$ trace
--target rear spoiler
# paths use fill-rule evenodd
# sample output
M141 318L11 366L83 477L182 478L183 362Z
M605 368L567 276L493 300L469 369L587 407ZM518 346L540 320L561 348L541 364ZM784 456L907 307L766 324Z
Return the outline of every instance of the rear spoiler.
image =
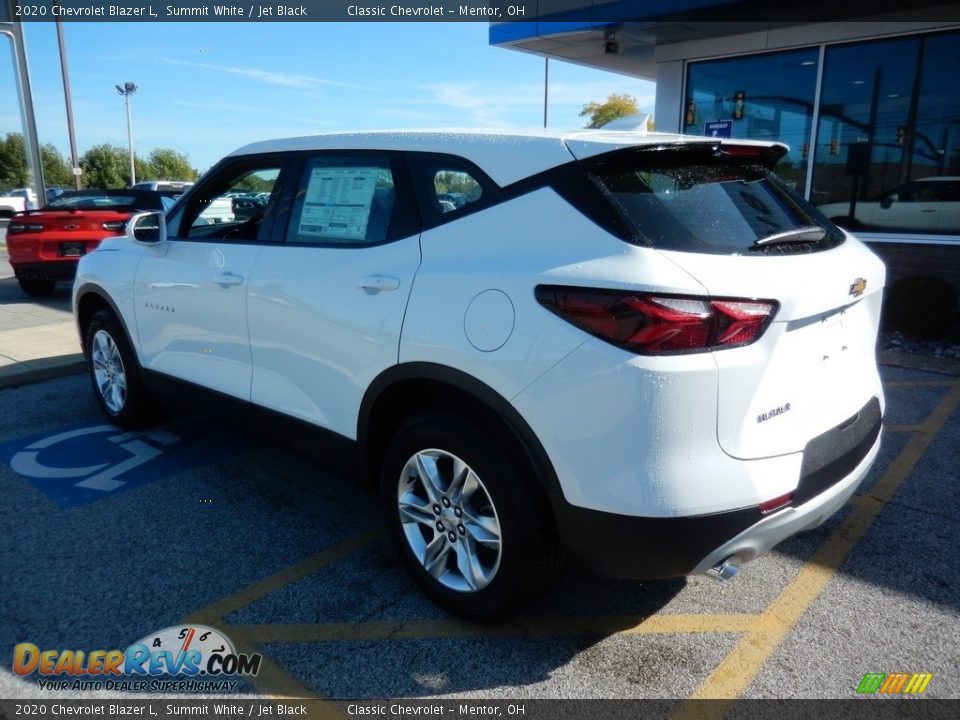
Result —
M581 161L586 167L611 170L621 163L633 164L645 162L649 156L658 166L679 161L690 163L703 162L730 162L741 163L748 160L760 164L771 170L790 149L784 143L754 143L747 141L710 139L700 140L678 141L648 144L619 148Z

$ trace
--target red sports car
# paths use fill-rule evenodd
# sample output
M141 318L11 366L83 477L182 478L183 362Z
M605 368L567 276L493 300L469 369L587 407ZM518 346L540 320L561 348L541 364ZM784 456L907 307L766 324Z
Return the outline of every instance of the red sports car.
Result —
M73 280L79 257L95 249L104 238L121 235L127 221L135 212L144 211L168 210L174 203L177 195L165 192L132 190L83 190L65 192L48 203L43 209L26 211L12 216L7 231L7 245L10 263L21 288L30 295L44 295L53 292L57 280Z

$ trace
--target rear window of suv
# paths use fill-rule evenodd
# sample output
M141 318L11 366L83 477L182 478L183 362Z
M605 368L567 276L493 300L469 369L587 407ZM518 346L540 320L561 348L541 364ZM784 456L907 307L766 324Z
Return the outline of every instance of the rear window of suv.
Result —
M587 164L588 173L627 226L635 242L660 249L729 255L802 253L831 248L843 241L843 234L812 206L785 186L765 165L765 149L720 149L715 145L700 148L634 149L612 153Z

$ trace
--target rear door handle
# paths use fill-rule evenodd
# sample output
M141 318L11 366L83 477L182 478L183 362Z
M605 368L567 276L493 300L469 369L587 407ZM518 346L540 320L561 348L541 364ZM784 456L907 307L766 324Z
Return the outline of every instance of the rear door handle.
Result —
M376 292L383 291L389 291L398 289L400 285L400 279L392 276L373 275L360 278L356 284L356 288Z
M222 287L236 286L243 284L243 277L237 274L230 272L224 272L219 274L214 278L214 282Z

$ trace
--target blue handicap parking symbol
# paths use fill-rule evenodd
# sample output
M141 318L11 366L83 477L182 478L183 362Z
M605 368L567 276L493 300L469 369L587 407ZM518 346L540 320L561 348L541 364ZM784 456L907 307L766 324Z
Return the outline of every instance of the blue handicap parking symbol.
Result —
M108 423L86 423L0 444L0 458L15 472L63 507L82 505L121 491L141 486L176 473L230 457L250 448L250 439L226 432L205 419L189 418L144 431L125 431Z

